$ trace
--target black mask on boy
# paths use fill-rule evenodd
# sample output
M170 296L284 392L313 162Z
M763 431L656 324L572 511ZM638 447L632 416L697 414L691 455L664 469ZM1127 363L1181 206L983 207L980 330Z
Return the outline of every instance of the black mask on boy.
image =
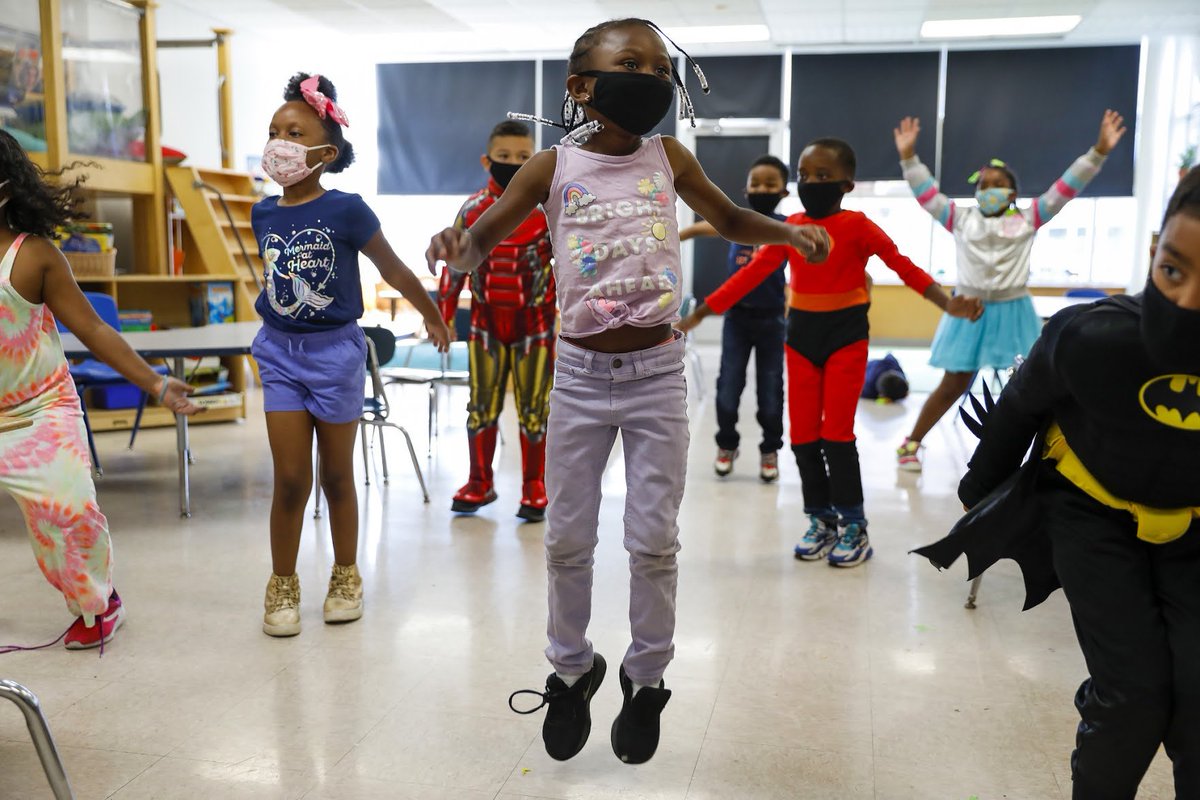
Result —
M841 181L823 182L802 182L797 185L797 194L808 216L815 219L827 217L836 210L841 198L845 193L845 182Z
M1200 311L1181 308L1164 296L1152 280L1148 280L1143 294L1142 311L1140 326L1142 339L1152 361L1164 369L1200 375Z
M587 70L577 74L597 78L594 86L591 107L630 134L643 135L650 132L668 113L675 93L675 85L656 76L641 73L611 72Z
M767 215L772 214L784 195L777 193L748 193L747 196L749 207L760 214Z
M518 164L502 163L489 159L489 171L492 177L502 189L506 189L509 183L515 175L522 165Z

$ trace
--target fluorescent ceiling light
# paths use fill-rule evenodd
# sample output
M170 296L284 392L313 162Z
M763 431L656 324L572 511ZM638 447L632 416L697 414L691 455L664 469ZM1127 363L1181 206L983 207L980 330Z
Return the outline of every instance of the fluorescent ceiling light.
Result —
M751 24L753 25L697 26L667 28L665 32L679 44L698 44L769 41L771 33L766 25Z
M962 38L981 38L1050 35L1064 34L1074 29L1081 21L1082 17L1078 15L1049 16L939 20L928 20L923 23L920 32L922 38L939 39Z

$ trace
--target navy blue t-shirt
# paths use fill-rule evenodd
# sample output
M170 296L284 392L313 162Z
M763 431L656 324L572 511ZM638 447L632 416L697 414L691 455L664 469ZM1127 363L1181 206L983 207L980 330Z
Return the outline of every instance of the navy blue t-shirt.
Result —
M784 313L786 300L785 293L786 281L785 268L788 260L784 258L777 270L764 280L733 306L733 309L769 310L780 314ZM731 276L749 263L756 249L755 246L731 243L728 258L728 272ZM787 216L771 213L771 217L779 221L785 221Z
M260 255L264 262L264 287L255 304L256 310L270 327L292 333L304 333L328 330L359 319L364 311L358 264L359 252L380 228L380 221L359 195L329 189L317 199L295 206L280 206L278 197L265 198L252 208L251 220Z

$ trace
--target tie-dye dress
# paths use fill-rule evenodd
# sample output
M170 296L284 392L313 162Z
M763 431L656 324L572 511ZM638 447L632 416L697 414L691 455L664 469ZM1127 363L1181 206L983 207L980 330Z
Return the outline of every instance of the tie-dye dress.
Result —
M83 616L88 627L94 624L93 618L106 610L111 590L112 553L107 521L98 508L79 399L64 354L53 316L45 304L31 304L16 291L9 278L24 235L20 235L0 261L0 417L32 419L32 426L0 434L0 486L15 499L23 514L37 562L50 583L62 593L72 614Z

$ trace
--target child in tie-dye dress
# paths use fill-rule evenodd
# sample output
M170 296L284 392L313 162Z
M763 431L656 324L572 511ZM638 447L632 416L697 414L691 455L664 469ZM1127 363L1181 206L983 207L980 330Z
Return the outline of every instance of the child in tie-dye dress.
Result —
M76 283L62 254L49 241L56 227L75 215L74 187L46 185L44 174L30 162L14 138L0 130L0 283L0 420L30 420L30 425L0 433L0 486L15 499L24 516L37 562L50 583L63 594L69 610L79 618L64 635L66 648L83 649L109 642L123 619L123 607L111 584L111 546L107 522L97 505L81 408L55 324L55 315L99 358L175 413L192 414L199 410L186 396L191 387L173 378L159 376L96 314ZM0 653L22 648L0 646Z

